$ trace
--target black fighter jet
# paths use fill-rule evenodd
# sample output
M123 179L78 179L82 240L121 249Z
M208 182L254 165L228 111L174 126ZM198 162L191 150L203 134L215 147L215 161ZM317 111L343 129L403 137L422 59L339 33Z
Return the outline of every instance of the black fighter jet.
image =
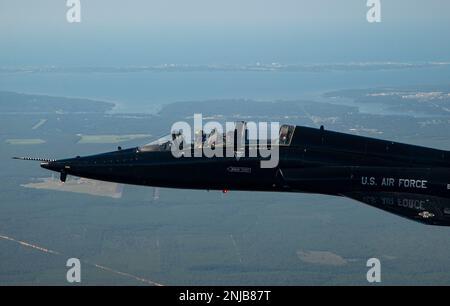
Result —
M278 141L268 145L266 141L249 141L248 135L244 134L244 145L240 147L225 141L220 145L215 142L220 136L215 133L206 138L202 131L200 141L184 146L179 156L174 156L172 150L175 145L180 146L179 135L174 134L166 141L123 150L119 147L117 151L89 156L58 160L33 159L42 162L41 167L60 173L61 181L65 182L67 175L119 183L161 187L214 190L234 190L314 193L347 197L413 220L428 224L450 226L450 151L441 150L325 130L299 126L283 125L280 129ZM259 153L252 157L249 151L262 146L278 150L279 160L275 167L261 168L261 162L268 159ZM199 147L233 152L233 156L219 157L194 156Z

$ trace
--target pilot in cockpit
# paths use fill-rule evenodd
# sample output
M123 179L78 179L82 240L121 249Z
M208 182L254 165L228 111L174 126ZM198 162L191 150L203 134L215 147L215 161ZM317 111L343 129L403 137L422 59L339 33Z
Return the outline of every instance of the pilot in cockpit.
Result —
M181 129L177 130L179 131L173 131L171 137L172 135L172 143L175 143L175 141L177 142L180 150L182 150L185 144L185 139L183 134L183 130Z
M289 145L291 141L295 127L290 125L284 125L280 127L279 140L279 144L282 145Z
M281 143L285 143L287 142L288 134L288 128L287 126L283 126L280 128L280 132L279 141Z
M214 148L217 142L218 138L218 133L216 129L214 127L214 130L213 128L208 136L207 141L207 145L212 148Z

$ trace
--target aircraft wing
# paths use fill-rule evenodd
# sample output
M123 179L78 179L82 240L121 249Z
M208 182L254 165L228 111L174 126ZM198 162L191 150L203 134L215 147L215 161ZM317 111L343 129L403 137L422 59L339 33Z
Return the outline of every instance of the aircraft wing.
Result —
M341 195L383 210L411 220L431 225L450 226L450 199L446 198L424 195L404 193L388 192L349 192Z

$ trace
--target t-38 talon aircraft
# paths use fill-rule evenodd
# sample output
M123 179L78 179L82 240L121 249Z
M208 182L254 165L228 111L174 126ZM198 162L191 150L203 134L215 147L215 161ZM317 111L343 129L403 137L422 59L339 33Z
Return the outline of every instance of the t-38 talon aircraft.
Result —
M359 136L325 130L299 126L283 125L280 129L279 141L271 146L278 146L279 161L275 168L262 168L259 163L266 157L249 157L245 154L238 154L235 147L235 157L175 157L172 153L173 140L169 137L167 142L149 144L142 147L127 149L90 156L56 160L25 158L17 158L42 161L41 167L60 173L61 181L65 181L68 175L119 183L163 187L214 190L234 190L314 193L347 197L413 220L428 224L450 226L450 151L440 150ZM251 144L247 141L244 146L244 151L250 150ZM203 147L209 145L207 138L200 142ZM185 150L194 150L196 145L192 144Z

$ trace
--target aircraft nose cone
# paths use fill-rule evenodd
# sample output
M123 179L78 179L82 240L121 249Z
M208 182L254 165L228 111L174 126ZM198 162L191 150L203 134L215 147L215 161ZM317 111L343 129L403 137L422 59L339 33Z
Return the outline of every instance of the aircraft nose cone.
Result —
M48 162L44 162L40 164L41 167L52 171L59 172L60 174L60 180L63 182L65 182L67 177L67 170L71 167L62 162L54 161L50 161Z
M58 162L51 161L49 162L42 162L40 165L41 167L46 169L49 170L59 172L64 169L64 165Z

